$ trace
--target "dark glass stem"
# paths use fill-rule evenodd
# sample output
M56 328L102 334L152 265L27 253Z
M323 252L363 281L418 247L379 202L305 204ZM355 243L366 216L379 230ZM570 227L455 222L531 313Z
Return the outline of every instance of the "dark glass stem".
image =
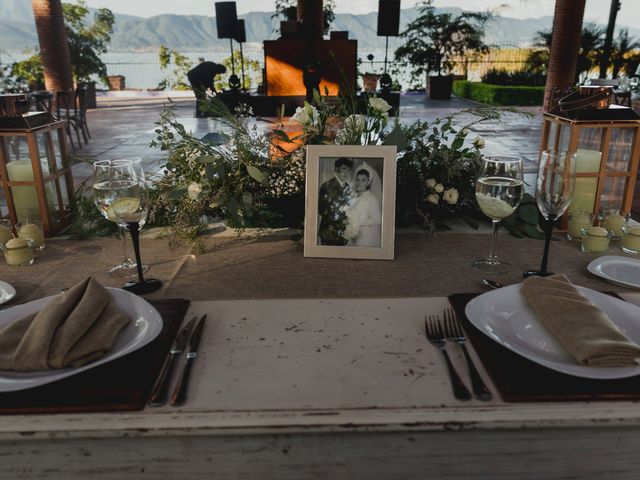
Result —
M545 223L545 240L544 251L540 268L539 275L544 276L548 275L547 269L550 243L552 235L553 229L554 219L548 218Z
M140 234L139 222L128 222L127 227L130 233L132 239L135 256L136 260L136 264L139 282L144 282L143 270L142 265L140 251L139 232Z

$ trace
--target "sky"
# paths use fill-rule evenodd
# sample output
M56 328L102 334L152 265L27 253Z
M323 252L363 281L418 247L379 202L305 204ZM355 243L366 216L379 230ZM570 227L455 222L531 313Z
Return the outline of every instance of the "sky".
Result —
M148 17L165 13L204 15L213 16L215 0L87 0L88 5L96 8L105 7L117 13ZM504 16L518 18L533 18L553 15L555 0L435 0L434 5L438 7L455 6L468 10L483 10L500 8L498 12ZM622 6L618 14L618 23L633 27L640 28L640 0L622 0ZM337 12L358 14L377 11L378 0L336 0ZM595 21L606 24L609 14L610 0L586 0L585 21ZM272 11L276 0L236 0L238 14L254 11ZM408 8L415 5L420 0L401 0L401 8Z

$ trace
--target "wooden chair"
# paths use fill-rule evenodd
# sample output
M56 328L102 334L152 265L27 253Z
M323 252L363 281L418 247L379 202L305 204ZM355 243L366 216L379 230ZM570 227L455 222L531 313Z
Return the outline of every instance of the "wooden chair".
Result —
M81 142L79 128L77 120L78 118L78 110L76 102L74 90L66 90L56 92L56 110L57 118L65 122L65 130L69 138L71 146L75 150L75 146L72 133L72 129L74 130L77 138L78 148L81 148Z
M87 85L82 85L77 87L76 92L76 102L78 107L77 112L78 115L76 120L79 127L82 133L86 145L88 142L88 138L92 138L91 137L86 117L87 107Z

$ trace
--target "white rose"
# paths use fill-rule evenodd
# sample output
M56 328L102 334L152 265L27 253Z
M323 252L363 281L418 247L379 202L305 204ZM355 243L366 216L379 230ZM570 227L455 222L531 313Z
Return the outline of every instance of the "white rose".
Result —
M439 183L435 185L434 190L438 193L442 193L444 190L444 186L440 183Z
M472 142L472 143L477 149L481 149L485 147L485 139L482 137L478 135Z
M193 182L188 186L187 193L189 198L193 200L197 200L199 196L199 195L202 191L202 187L200 183Z
M388 112L392 107L387 103L384 99L376 97L372 97L370 98L369 99L369 104L372 109L377 112L384 113Z
M305 102L304 107L304 109L312 124L316 124L318 122L319 118L319 113L316 107L312 105L307 102Z
M465 128L459 133L463 136L467 136L469 134L469 130Z
M444 192L443 199L448 203L452 205L456 204L458 200L459 196L458 190L454 188L450 188Z
M431 178L429 179L427 179L425 183L428 188L434 188L436 184L437 183L435 179Z
M427 201L434 204L438 204L439 200L439 199L438 195L433 194L429 194L427 197Z
M308 125L311 123L311 119L307 113L304 107L297 107L295 112L291 119L303 125Z

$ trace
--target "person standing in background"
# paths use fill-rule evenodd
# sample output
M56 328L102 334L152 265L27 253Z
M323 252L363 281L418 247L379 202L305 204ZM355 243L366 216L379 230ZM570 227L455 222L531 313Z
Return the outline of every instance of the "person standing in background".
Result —
M187 77L196 97L196 107L195 116L199 118L203 116L200 110L200 103L206 99L206 91L209 90L214 93L216 92L215 85L214 83L216 75L223 74L226 72L226 68L222 65L209 61L202 61L187 73Z

